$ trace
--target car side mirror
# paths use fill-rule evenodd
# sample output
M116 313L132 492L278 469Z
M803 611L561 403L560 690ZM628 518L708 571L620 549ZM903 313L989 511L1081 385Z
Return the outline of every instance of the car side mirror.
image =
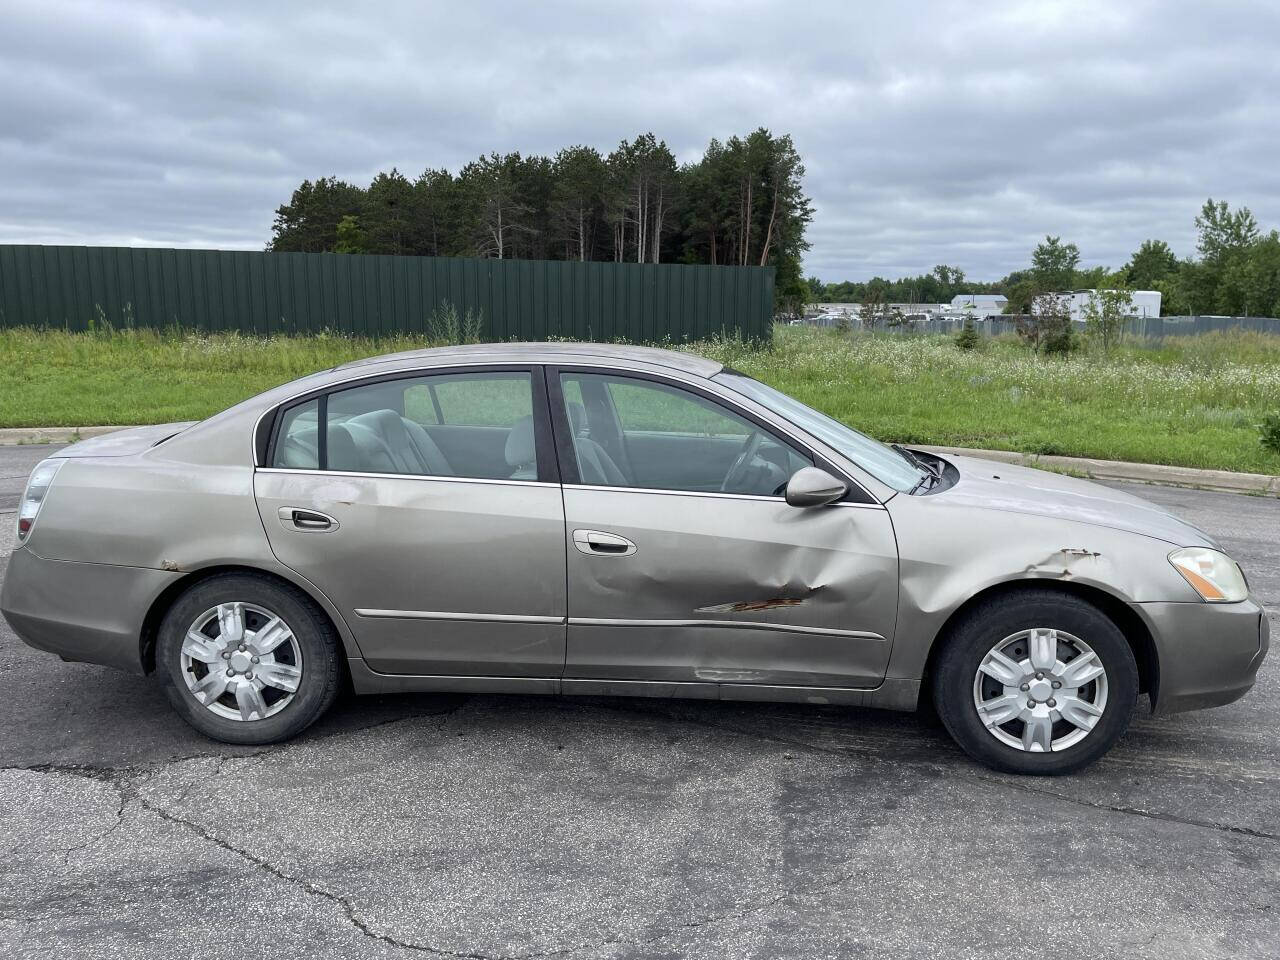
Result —
M815 467L803 467L790 477L785 490L785 499L789 505L797 507L811 507L827 505L836 502L847 493L847 485L825 471Z

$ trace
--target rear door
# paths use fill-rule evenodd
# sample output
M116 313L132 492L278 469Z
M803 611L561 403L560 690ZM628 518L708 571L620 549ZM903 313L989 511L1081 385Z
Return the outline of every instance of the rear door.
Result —
M731 685L874 687L884 677L896 618L898 567L896 543L887 511L866 494L827 507L791 508L781 496L790 473L814 461L807 451L715 397L688 385L638 374L565 368L548 371L559 444L566 516L569 628L565 678L698 684L710 689Z
M563 512L542 375L533 367L467 368L378 379L301 399L279 412L268 463L254 478L258 507L273 550L282 562L315 583L346 617L370 669L394 674L559 678L564 662L566 602Z

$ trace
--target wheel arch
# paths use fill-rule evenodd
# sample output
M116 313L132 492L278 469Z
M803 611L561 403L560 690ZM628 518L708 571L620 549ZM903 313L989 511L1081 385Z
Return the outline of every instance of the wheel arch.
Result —
M932 677L936 661L956 626L977 605L996 598L1032 592L1055 592L1085 600L1101 610L1120 630L1133 652L1139 675L1139 692L1148 692L1152 705L1156 703L1159 691L1159 661L1157 649L1150 628L1137 610L1126 601L1100 588L1077 582L1033 578L1002 582L988 587L970 597L950 614L932 640L922 678L922 695L932 703Z
M169 584L153 600L143 619L139 637L139 657L144 673L151 674L156 670L156 645L159 629L165 615L181 595L198 583L226 574L249 574L268 579L300 591L315 604L338 636L346 654L340 658L344 674L349 670L345 659L359 653L351 653L355 643L341 618L322 595L306 580L286 576L275 570L270 570L245 564L220 564L192 571Z

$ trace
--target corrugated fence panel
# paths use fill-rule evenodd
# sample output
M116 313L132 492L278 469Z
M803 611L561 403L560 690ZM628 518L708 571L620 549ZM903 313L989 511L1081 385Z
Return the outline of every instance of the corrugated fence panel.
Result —
M1193 336L1206 333L1245 330L1280 335L1280 318L1249 316L1238 317L1220 316L1167 316L1126 319L1123 334L1125 341L1140 344L1156 344L1166 337ZM895 327L878 326L882 331L904 335L921 334L953 334L962 328L965 319L953 317L935 317L925 320L907 322ZM1014 318L995 317L974 322L974 328L980 334L995 336L1017 333L1018 325ZM839 318L834 316L821 316L804 321L814 326L833 327L839 325ZM852 329L860 329L860 318L853 313L847 318ZM1085 323L1077 322L1074 327L1079 334L1088 331ZM772 299L771 284L767 296Z
M665 264L539 261L132 248L0 245L0 326L34 326L77 331L136 327L239 331L250 334L305 334L323 331L372 336L428 332L432 314L447 300L463 318L469 313L481 315L483 336L492 340L560 338L680 342L721 334L768 340L772 329L774 268Z

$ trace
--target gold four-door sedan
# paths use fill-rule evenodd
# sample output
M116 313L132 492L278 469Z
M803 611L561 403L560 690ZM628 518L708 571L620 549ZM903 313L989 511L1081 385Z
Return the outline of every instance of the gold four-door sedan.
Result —
M66 658L158 675L180 716L209 736L232 743L278 742L308 727L348 681L356 692L455 691L677 697L911 708L930 698L955 740L977 760L1006 771L1047 774L1070 772L1101 756L1125 730L1140 691L1160 713L1226 704L1248 691L1268 647L1268 624L1240 569L1208 535L1144 501L1088 482L1014 466L885 446L747 376L691 354L607 344L499 344L418 351L350 363L269 391L202 422L125 430L68 447L35 468L24 496L0 609L26 643Z

